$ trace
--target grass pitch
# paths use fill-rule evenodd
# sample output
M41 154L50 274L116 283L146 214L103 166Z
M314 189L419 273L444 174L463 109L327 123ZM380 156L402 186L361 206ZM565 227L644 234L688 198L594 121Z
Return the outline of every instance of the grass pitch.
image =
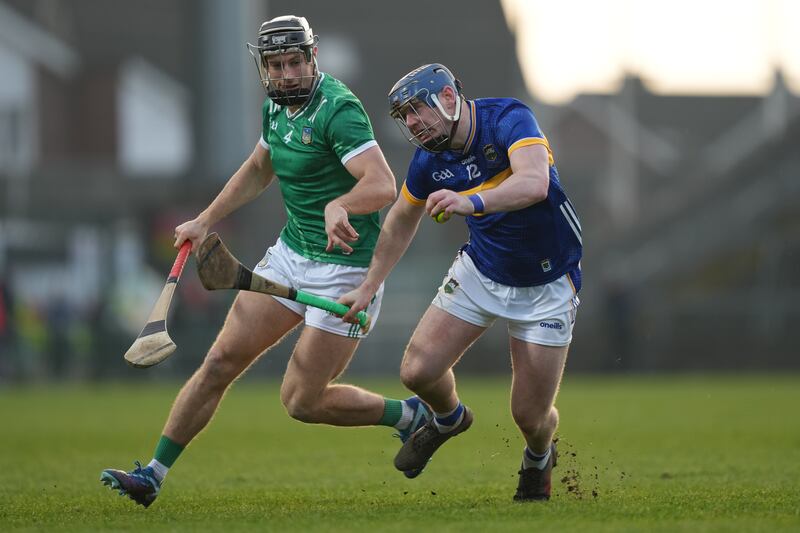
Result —
M388 428L335 428L305 425L288 419L279 403L277 383L244 380L228 394L217 417L175 464L157 501L147 511L99 484L102 467L131 468L133 459L149 460L178 384L13 388L0 389L0 530L139 530L410 531L414 530L451 531L798 531L800 520L800 376L755 377L585 378L567 376L558 403L561 413L559 466L554 472L554 495L549 503L512 503L523 443L508 414L508 379L460 380L461 397L475 410L476 422L468 432L443 446L421 477L408 481L390 465L399 444ZM392 396L405 397L397 381L353 381Z

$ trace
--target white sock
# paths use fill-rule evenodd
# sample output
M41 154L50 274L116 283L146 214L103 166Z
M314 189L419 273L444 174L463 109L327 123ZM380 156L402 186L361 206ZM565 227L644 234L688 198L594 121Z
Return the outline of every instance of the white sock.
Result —
M536 468L542 471L546 466L551 454L552 447L549 446L544 454L545 455L538 455L532 452L530 448L526 447L523 454L523 469Z
M398 422L393 427L399 430L403 430L407 429L413 420L414 412L405 400L401 400L402 408L402 414Z
M438 413L434 412L434 424L440 433L447 433L453 430L462 422L466 410L460 402L452 411L444 413ZM453 415L460 410L460 412L456 419L452 419ZM442 421L449 418L446 422Z
M153 458L147 466L152 468L155 476L158 481L162 482L169 470L169 468Z

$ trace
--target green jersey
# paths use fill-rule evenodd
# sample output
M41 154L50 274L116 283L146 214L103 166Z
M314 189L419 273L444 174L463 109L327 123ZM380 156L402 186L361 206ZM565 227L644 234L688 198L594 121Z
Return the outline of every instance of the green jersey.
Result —
M359 239L351 245L353 252L347 256L337 247L331 252L325 252L328 240L325 230L324 208L329 202L351 190L358 181L343 166L347 161L376 144L370 122L361 103L343 83L321 72L320 79L311 97L296 113L290 114L288 108L274 104L268 97L264 103L262 143L267 145L275 173L278 177L287 215L287 223L281 232L281 239L293 250L304 257L323 262L365 267L369 265L380 229L378 212L362 215L351 215L348 219L359 235Z

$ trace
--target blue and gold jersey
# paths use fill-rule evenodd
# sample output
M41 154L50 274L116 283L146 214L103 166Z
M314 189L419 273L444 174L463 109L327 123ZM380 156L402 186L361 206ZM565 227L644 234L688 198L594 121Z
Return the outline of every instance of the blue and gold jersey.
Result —
M534 286L546 284L568 273L577 293L581 284L579 264L582 253L581 228L577 215L560 183L550 147L531 110L519 100L507 98L489 98L468 101L469 112L471 120L471 127L463 152L449 151L436 154L418 148L412 160L401 192L409 202L422 206L430 194L443 188L469 195L496 187L511 175L510 154L521 147L540 144L547 148L549 155L549 185L547 199L520 210L465 217L471 237L463 249L469 254L479 271L492 280L508 286Z

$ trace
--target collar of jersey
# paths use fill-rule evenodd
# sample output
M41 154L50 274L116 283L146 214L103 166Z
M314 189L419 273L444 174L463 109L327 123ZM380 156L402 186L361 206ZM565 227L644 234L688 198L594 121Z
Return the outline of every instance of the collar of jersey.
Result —
M308 108L315 98L319 87L322 83L326 73L320 72L319 78L313 87L311 93L306 101L301 108L294 113L290 113L288 106L285 108L286 114L288 120L293 120L297 118L303 114Z
M440 153L439 155L448 161L455 161L460 159L469 152L476 136L477 127L476 112L476 106L474 101L467 100L470 116L470 127L464 147L462 150L448 150Z
M464 147L462 151L462 155L466 155L471 148L475 138L477 129L476 110L476 106L473 101L467 100L470 116L470 130L467 137Z

